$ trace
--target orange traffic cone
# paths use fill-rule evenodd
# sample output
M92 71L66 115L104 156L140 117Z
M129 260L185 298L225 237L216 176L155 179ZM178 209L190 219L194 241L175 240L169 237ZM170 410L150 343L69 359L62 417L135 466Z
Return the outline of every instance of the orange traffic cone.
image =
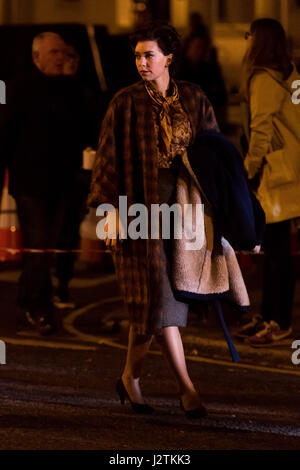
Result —
M99 240L96 234L96 225L99 220L96 216L96 209L90 209L88 213L82 222L80 228L80 237L81 235L80 249L84 251L80 255L79 260L86 262L92 262L103 263L105 260L105 254L104 252L106 247L104 241ZM102 253L98 251L104 251Z
M20 252L7 251L6 249L17 250L22 248L21 233L19 226L19 222L17 214L15 199L8 193L8 171L6 170L0 206L0 261L18 261L22 258Z

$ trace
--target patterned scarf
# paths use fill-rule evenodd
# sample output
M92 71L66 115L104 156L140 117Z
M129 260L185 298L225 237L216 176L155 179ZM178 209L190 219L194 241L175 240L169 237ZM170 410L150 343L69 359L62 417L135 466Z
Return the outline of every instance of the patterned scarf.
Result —
M171 79L170 83L172 92L170 96L163 97L163 95L148 81L144 82L146 89L149 95L153 102L153 105L158 114L159 118L159 122L160 132L164 149L164 154L169 155L170 153L172 137L173 130L172 129L172 105L178 101L179 97L178 88L175 82Z

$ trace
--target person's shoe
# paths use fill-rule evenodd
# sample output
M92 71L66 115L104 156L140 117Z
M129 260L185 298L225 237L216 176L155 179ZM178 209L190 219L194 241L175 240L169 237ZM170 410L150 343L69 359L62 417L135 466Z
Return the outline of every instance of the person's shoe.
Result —
M71 309L75 308L75 304L74 302L70 300L68 296L64 296L56 295L55 297L54 295L53 304L59 309Z
M207 412L206 408L202 405L201 405L198 407L190 410L186 410L183 405L181 398L180 401L180 407L185 414L187 418L192 420L195 419L200 419L205 417L206 415L207 417Z
M116 390L120 398L120 401L123 406L125 402L126 397L128 399L130 403L133 410L134 411L139 414L151 414L156 410L149 405L136 403L131 400L127 391L124 385L122 378L120 378L117 382L116 386Z
M46 315L32 315L28 310L25 314L25 319L27 320L28 324L35 328L39 333L43 336L49 335L54 333L57 331L57 327L54 322L53 319Z
M251 321L244 325L237 331L233 335L238 339L243 340L254 335L265 328L264 322L262 316L258 314L253 316Z
M59 309L71 309L75 308L75 304L74 302L70 300L69 295L68 282L63 281L59 280L59 281L53 301L54 305Z
M264 322L264 329L259 331L254 335L246 339L246 342L252 346L257 348L262 347L274 346L279 345L282 340L290 336L292 332L292 328L285 330L281 330L277 322L271 320L270 323Z

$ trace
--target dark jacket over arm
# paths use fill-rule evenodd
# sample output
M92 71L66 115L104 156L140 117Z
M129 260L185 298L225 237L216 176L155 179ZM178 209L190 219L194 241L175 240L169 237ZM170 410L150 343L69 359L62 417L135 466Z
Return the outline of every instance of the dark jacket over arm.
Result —
M243 159L234 145L223 135L213 131L198 133L195 143L188 149L189 161L205 195L213 208L215 217L222 234L235 249L246 250L251 250L257 245L261 244L265 225L265 217L264 212L259 202L249 188L247 183L243 166Z

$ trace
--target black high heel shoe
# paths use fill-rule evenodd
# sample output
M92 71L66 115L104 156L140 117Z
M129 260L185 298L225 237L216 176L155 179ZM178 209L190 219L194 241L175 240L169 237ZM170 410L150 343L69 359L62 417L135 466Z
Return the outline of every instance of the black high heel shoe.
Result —
M185 414L188 419L197 419L204 418L206 415L207 417L207 412L206 408L202 405L194 409L188 410L185 409L183 405L181 398L180 401L180 407L184 412Z
M133 410L134 411L139 414L151 414L156 410L149 405L145 404L141 404L133 402L130 398L127 391L121 378L117 381L116 388L116 390L120 398L120 401L123 406L125 402L126 397L128 399L130 403Z

